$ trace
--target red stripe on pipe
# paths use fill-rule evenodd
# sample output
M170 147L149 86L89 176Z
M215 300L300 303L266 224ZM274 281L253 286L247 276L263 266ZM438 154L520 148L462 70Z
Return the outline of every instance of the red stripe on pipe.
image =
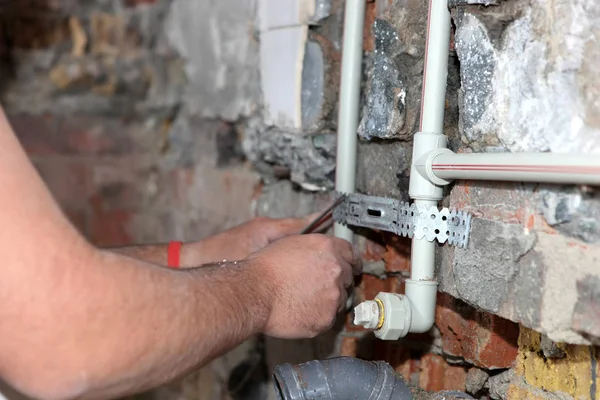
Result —
M517 167L522 168L540 168L544 169L557 168L577 168L596 169L600 169L600 167L576 166L567 166L545 165L539 165L517 164L431 164L435 167L486 167L499 168L508 167L513 168Z
M572 174L576 173L583 174L600 174L600 169L597 168L593 169L529 169L522 168L504 167L493 168L473 167L463 167L459 168L453 167L433 167L434 172L435 170L442 171L440 170L451 171L487 171L494 172L492 171L501 172L524 172L547 173L555 173Z

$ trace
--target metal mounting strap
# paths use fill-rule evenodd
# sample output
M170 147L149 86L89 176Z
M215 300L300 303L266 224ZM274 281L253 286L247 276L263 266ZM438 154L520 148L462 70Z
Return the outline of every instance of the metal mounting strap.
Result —
M344 201L333 211L333 217L336 222L348 225L382 230L394 233L401 236L420 239L425 238L429 241L437 240L440 244L447 242L451 245L463 248L467 247L471 221L470 213L443 208L439 210L435 207L428 208L392 199L355 194L349 194Z

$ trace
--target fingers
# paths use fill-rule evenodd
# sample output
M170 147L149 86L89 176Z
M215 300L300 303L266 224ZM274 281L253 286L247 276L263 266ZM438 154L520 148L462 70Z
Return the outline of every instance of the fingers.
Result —
M286 236L299 234L311 221L310 216L305 218L296 218L274 219L268 220L270 224L267 229L267 233L268 241L272 242ZM316 214L313 218L316 218Z
M358 275L362 273L362 264L361 260L353 246L347 241L342 239L336 238L331 238L331 239L336 250L345 262L349 264L352 268L352 272L354 275Z
M348 293L346 289L342 289L341 292L341 293L338 306L338 312L341 312L345 310L348 297Z

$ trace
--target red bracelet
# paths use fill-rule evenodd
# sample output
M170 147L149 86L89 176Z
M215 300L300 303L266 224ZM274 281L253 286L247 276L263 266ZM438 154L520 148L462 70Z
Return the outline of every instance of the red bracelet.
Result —
M171 241L168 246L168 264L167 264L169 268L180 268L180 257L182 242L175 241Z

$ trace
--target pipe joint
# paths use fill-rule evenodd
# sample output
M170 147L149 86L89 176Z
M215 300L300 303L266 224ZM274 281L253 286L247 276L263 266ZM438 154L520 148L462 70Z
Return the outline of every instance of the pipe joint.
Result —
M443 195L443 188L435 184L429 179L426 166L428 164L420 165L426 163L429 153L437 150L446 149L447 145L447 138L444 134L419 132L414 135L413 142L413 150L411 170L411 177L409 187L409 194L412 199L430 201L438 201L442 199Z
M417 280L409 279L405 281L406 289L406 296L410 302L411 308L411 322L409 331L412 333L423 333L429 331L434 325L438 283L436 281L424 280Z
M435 160L438 156L443 155L454 154L452 151L446 148L439 148L431 151L425 154L418 159L415 163L415 167L416 171L420 174L420 176L429 181L432 185L441 186L447 186L453 181L440 178L436 176L433 170L433 165Z

